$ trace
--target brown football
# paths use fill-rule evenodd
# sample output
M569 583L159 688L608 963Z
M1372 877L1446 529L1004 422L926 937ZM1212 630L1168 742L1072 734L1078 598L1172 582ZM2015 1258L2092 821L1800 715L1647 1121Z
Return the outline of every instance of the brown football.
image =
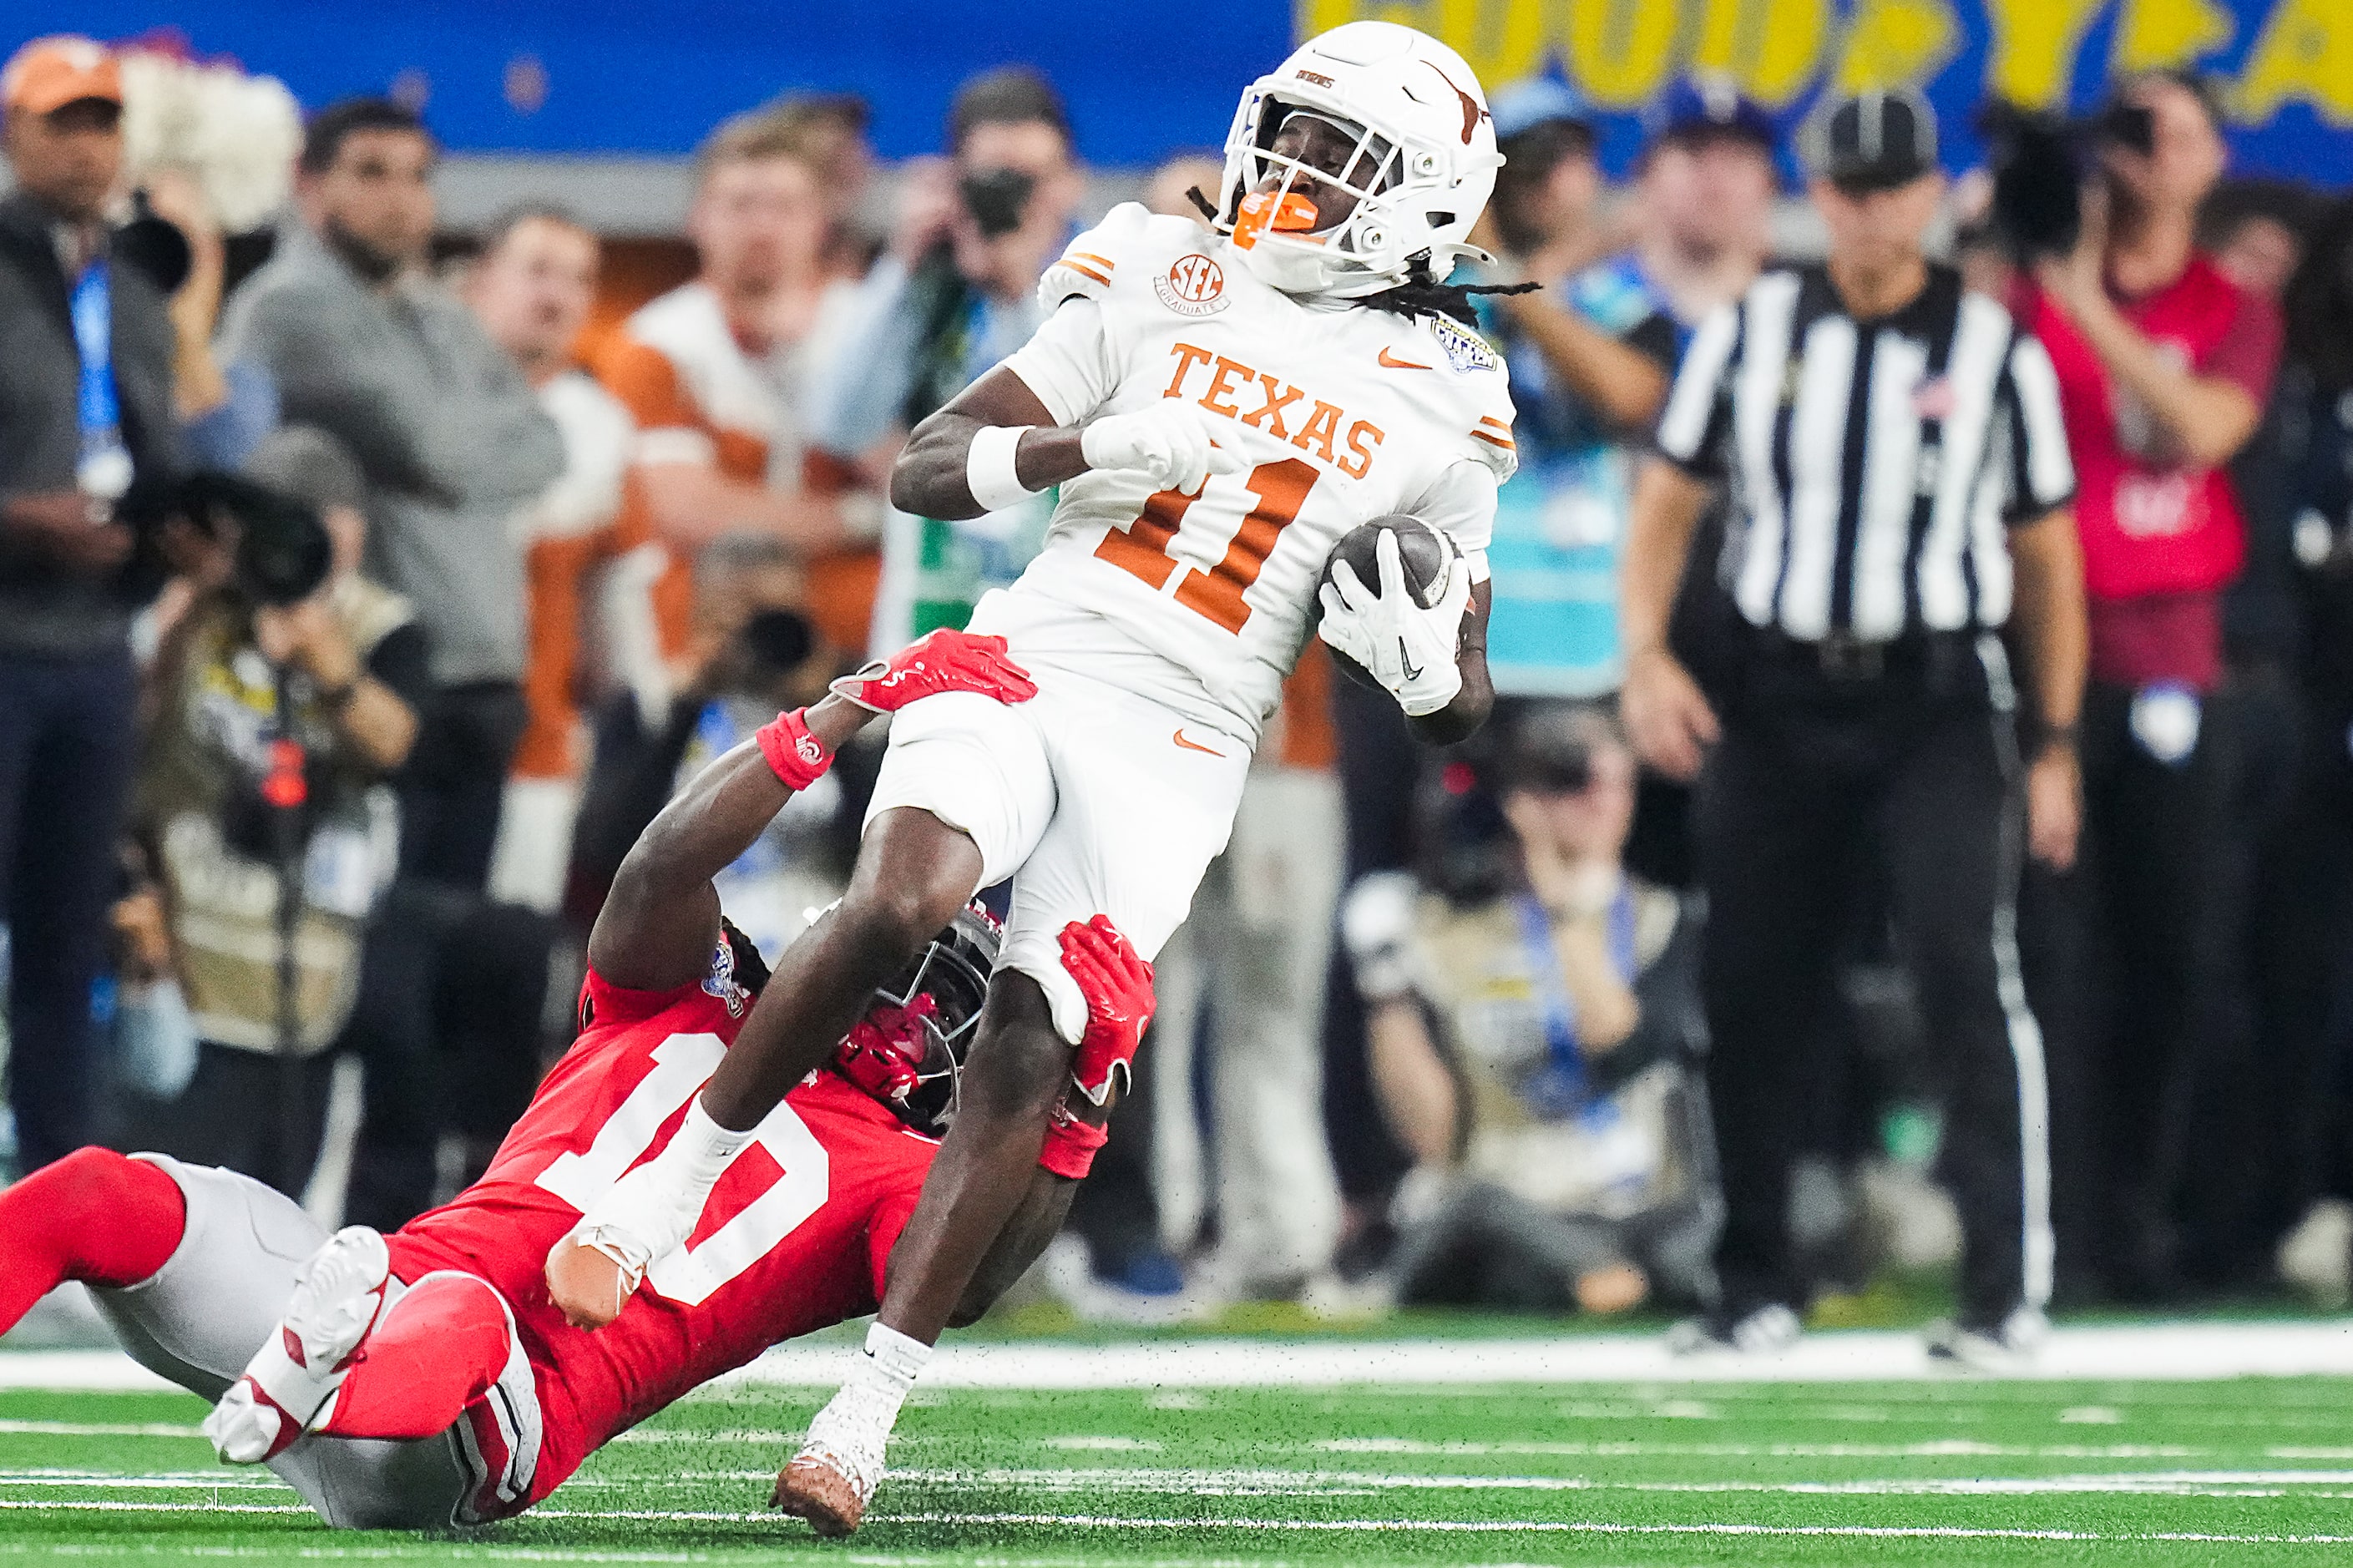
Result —
M1399 558L1409 587L1424 608L1436 605L1446 594L1453 558L1446 542L1437 532L1409 514L1396 514L1373 520L1349 531L1337 542L1327 559L1319 584L1330 582L1334 563L1346 561L1361 584L1377 594L1380 586L1377 542L1385 530L1397 533ZM1377 686L1372 675L1350 658L1326 646L1341 672L1360 685Z

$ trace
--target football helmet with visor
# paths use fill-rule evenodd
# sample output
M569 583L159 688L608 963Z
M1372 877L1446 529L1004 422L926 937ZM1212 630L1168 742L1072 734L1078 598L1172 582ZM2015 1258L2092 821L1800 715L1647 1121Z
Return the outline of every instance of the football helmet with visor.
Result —
M1467 239L1488 201L1502 160L1481 83L1454 49L1412 28L1387 22L1359 20L1314 37L1244 93L1225 144L1225 168L1216 225L1261 279L1289 294L1357 298L1409 282L1444 283L1459 258L1491 259Z

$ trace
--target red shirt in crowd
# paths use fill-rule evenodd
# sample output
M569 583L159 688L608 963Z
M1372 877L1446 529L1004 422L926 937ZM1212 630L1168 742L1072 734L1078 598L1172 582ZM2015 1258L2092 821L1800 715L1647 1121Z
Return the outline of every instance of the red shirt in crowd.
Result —
M543 1424L535 1472L525 1496L481 1499L485 1516L514 1512L546 1496L601 1444L701 1384L781 1342L877 1309L890 1250L912 1213L937 1146L834 1072L820 1069L791 1091L721 1177L686 1247L657 1264L612 1323L595 1333L568 1326L549 1298L543 1275L547 1254L607 1186L666 1143L734 1038L750 1002L723 964L707 981L663 994L621 989L591 971L583 995L588 1026L547 1078L482 1179L446 1207L418 1216L389 1238L395 1275L409 1282L434 1269L456 1269L490 1282L506 1300L534 1377ZM473 1422L478 1442L504 1440Z
M2221 670L2221 595L2243 564L2246 527L2227 470L2187 468L2170 456L2150 414L2128 391L2115 386L2094 349L2053 300L2032 286L2027 317L2053 361L2079 485L2076 515L2090 601L2092 675L2097 679L2134 687L2174 679L2205 691L2217 683ZM2259 405L2267 402L2281 348L2282 326L2272 304L2240 289L2202 257L2195 257L2176 282L2145 296L2112 298L2122 315L2165 353L2201 378L2226 380L2242 387Z

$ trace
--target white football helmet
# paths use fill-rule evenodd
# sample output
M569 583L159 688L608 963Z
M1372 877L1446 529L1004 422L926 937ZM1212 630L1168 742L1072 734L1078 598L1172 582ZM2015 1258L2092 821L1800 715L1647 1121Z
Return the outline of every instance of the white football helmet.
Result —
M1459 53L1418 30L1388 22L1358 20L1311 39L1244 93L1225 144L1225 168L1216 227L1229 236L1253 274L1284 292L1355 298L1409 281L1422 263L1431 282L1444 282L1459 258L1490 259L1466 240L1492 193L1501 156L1482 86ZM1298 113L1324 120L1356 140L1356 153L1340 174L1327 174L1271 150L1282 124ZM1314 227L1314 203L1292 192L1318 184L1344 185L1357 197L1352 209L1335 225ZM1271 191L1259 189L1271 176L1281 176Z

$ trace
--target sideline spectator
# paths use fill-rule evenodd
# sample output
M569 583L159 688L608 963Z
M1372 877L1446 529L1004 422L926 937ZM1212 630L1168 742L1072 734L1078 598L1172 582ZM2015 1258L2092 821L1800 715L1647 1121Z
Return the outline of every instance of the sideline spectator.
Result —
M327 1058L355 1004L364 926L395 870L398 812L386 782L404 763L418 732L416 708L430 686L426 643L408 601L360 575L365 528L361 474L349 457L318 431L295 427L268 437L248 468L253 481L205 509L209 548L223 564L167 637L154 670L154 710L140 772L137 830L164 891L178 978L202 1046L194 1079L179 1100L155 1114L164 1152L243 1171L299 1196L315 1158ZM305 1125L293 1148L281 1146L278 927L279 859L290 852L304 865L296 1001ZM294 842L279 841L273 782L284 740L301 745L307 795Z
M975 78L961 88L947 116L948 160L915 162L904 171L900 215L890 249L865 282L829 371L818 385L812 439L841 465L882 474L906 432L1027 341L1044 317L1035 297L1037 281L1068 239L1084 188L1063 103L1050 83L1028 68L1007 68ZM885 510L881 578L875 598L870 650L885 655L940 626L962 626L981 592L1010 583L1037 551L1051 511L1051 495L1042 494L1019 507L955 524Z
M1650 117L1656 127L1638 165L1631 223L1641 270L1688 334L1715 310L1739 298L1761 270L1772 249L1771 221L1779 186L1775 160L1780 139L1768 114L1725 82L1684 80L1671 88Z
M2250 937L2263 1107L2284 1118L2290 1131L2279 1186L2253 1227L2263 1237L2297 1220L2281 1246L2281 1271L2293 1282L2338 1309L2353 1292L2353 198L2338 198L2316 226L2308 257L2286 295L2290 364L2280 379L2281 424L2295 436L2282 453L2289 477L2278 519L2291 558L2296 626L2292 661L2297 743L2285 801L2259 850Z
M824 492L806 479L812 384L847 300L848 285L828 276L826 252L833 225L821 165L808 150L807 128L771 110L723 122L696 153L696 194L687 224L700 263L696 279L642 307L590 367L637 421L632 468L642 489L652 529L669 549L671 565L656 591L667 658L682 658L689 638L696 555L718 535L744 530L776 534L806 563L810 608L827 638L853 658L862 647L874 574L871 500Z
M465 296L491 338L508 353L563 435L566 468L554 483L516 517L529 591L527 660L522 685L528 717L505 793L490 886L493 899L554 914L561 904L587 751L578 708L586 585L602 566L650 542L628 469L634 428L627 408L572 361L572 348L595 300L600 261L599 239L573 216L553 207L523 207L494 225L465 283Z
M2194 246L2198 216L2228 159L2218 110L2201 86L2185 76L2150 76L2123 86L2116 100L2149 115L2154 142L2146 153L2111 139L2077 252L2043 266L2021 293L2022 312L2050 349L2082 489L2077 515L2089 603L2091 678L2081 724L2085 825L2081 865L2036 889L2025 910L2029 989L2052 1043L2060 1243L2094 1288L2123 1298L2163 1298L2177 1287L2187 1111L2197 1077L2231 1041L2229 942L2220 919L2235 723L2221 683L2222 599L2247 553L2242 515L2225 466L2258 430L2281 347L2277 310L2232 283Z
M360 463L369 481L369 574L411 601L430 644L433 689L420 702L418 740L400 777L402 873L478 892L488 875L508 765L524 722L525 587L511 519L563 471L562 437L513 366L459 301L422 274L436 214L429 182L437 147L414 112L384 100L350 100L323 110L310 124L297 175L302 222L287 229L278 255L237 294L226 335L229 359L259 362L277 381L285 418L332 434Z
M1775 124L1763 109L1722 81L1685 81L1670 89L1649 116L1654 128L1639 165L1627 223L1637 240L1628 264L1664 304L1679 328L1678 353L1707 314L1739 299L1762 270L1772 249L1772 215L1779 187ZM1669 625L1669 645L1706 689L1718 681L1743 636L1723 575L1728 509L1718 504L1700 521ZM1661 882L1694 886L1690 788L1654 772L1644 773L1629 862Z
M105 963L116 852L136 762L136 678L131 648L132 531L114 509L136 481L145 489L169 482L177 465L172 378L176 340L163 293L138 268L115 265L103 208L121 165L120 67L102 47L83 38L52 37L25 45L0 73L6 153L16 186L0 210L0 916L10 928L10 1090L21 1169L33 1170L90 1141L95 1132L92 987Z
M809 165L818 172L823 195L833 220L824 251L825 268L835 279L856 280L865 275L882 248L885 237L868 209L876 163L867 134L872 110L863 99L849 93L791 94L770 107L786 135L797 140Z
M1613 722L1595 708L1553 707L1529 712L1508 740L1499 785L1519 856L1520 887L1507 895L1459 910L1415 891L1403 872L1366 878L1350 894L1343 927L1369 1015L1372 1068L1387 1119L1417 1163L1395 1206L1402 1235L1393 1266L1402 1304L1466 1304L1534 1310L1623 1311L1656 1295L1694 1305L1712 1296L1711 1248L1721 1215L1700 1066L1706 1037L1698 1000L1699 921L1693 905L1627 874L1620 859L1634 806L1634 757Z
M1490 549L1495 599L1489 629L1489 658L1499 698L1588 698L1615 690L1624 672L1618 626L1618 578L1633 463L1627 439L1655 422L1680 353L1680 330L1635 259L1584 267L1599 245L1596 211L1602 190L1592 121L1568 88L1542 79L1508 88L1495 97L1495 129L1506 162L1484 220L1482 243L1501 258L1502 280L1540 282L1540 293L1492 297L1483 316L1510 368L1520 468L1499 495L1495 539Z

